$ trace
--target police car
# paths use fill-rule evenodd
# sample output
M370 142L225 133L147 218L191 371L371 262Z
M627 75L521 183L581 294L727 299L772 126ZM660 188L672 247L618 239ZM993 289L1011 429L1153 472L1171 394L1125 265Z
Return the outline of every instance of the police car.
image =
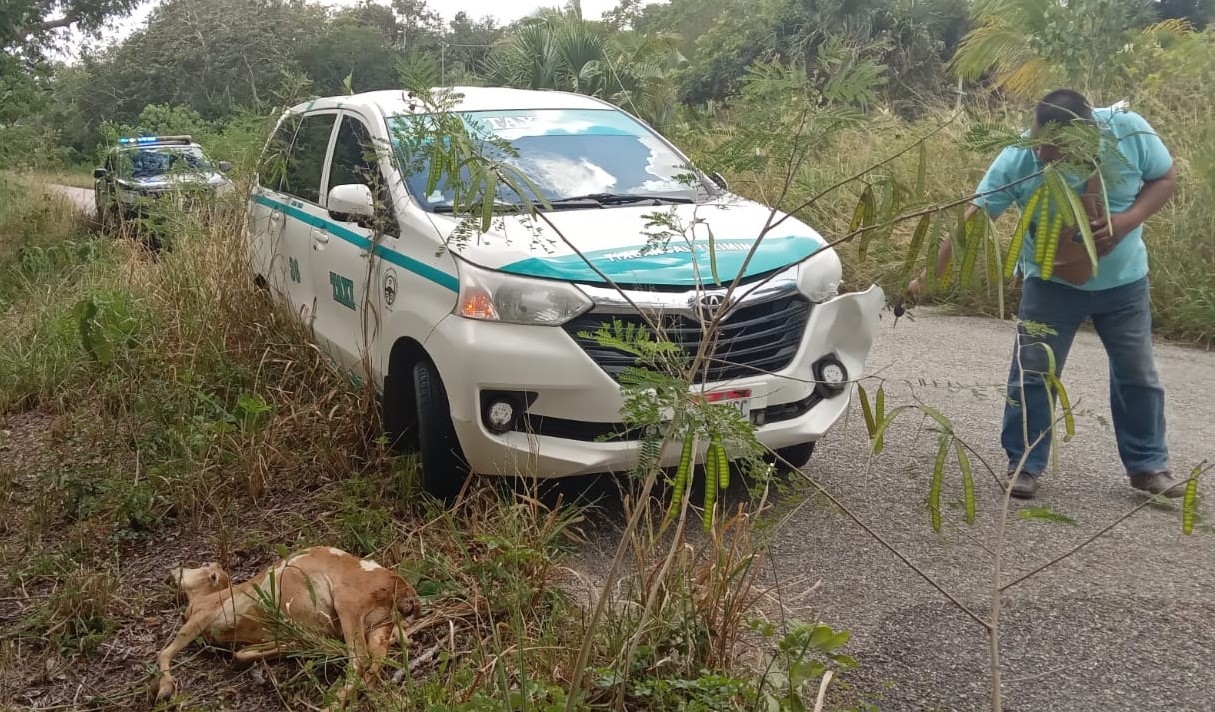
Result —
M172 136L144 136L119 138L116 146L108 152L103 166L95 169L95 204L98 216L107 224L145 214L149 208L169 198L178 201L183 208L232 189L232 183L224 174L231 169L231 164L225 161L214 163L207 157L200 146L188 135Z
M851 381L862 376L885 299L879 286L840 295L841 259L812 226L778 212L783 221L750 252L769 219L770 207L729 193L719 176L688 175L689 158L638 118L595 97L552 91L458 87L433 91L454 93L453 115L513 147L508 159L551 203L540 222L503 206L488 232L452 239L467 226L454 212L452 185L429 189L430 166L421 154L408 155L402 138L435 115L418 98L402 91L381 91L312 100L285 111L268 142L249 198L250 263L255 280L281 297L338 365L356 375L370 372L381 395L387 429L418 452L423 485L436 495L457 492L468 473L549 477L626 471L637 463L641 438L622 423L622 374L633 358L584 336L606 322L642 326L641 310L662 314L668 335L689 351L700 345L702 320L726 310L710 366L697 388L750 418L761 441L801 467L815 444L847 411ZM647 235L654 213L696 229L656 250ZM713 235L717 274L727 282L742 272L741 287L729 298L713 278L708 235ZM662 454L667 465L678 462L677 443Z

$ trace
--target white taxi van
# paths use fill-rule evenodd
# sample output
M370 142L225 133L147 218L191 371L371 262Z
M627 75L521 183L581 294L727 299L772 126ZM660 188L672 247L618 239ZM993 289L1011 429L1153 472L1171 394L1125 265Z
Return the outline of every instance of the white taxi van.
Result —
M621 374L633 358L583 336L608 322L644 324L640 311L659 315L667 336L693 352L701 340L701 319L727 309L701 387L737 408L754 422L760 440L799 466L848 407L851 382L862 374L885 299L879 287L840 295L841 262L814 228L782 213L748 261L750 250L773 214L769 207L730 194L719 176L688 175L689 158L639 119L599 99L561 92L456 86L451 112L512 145L508 160L544 196L543 221L503 209L489 231L452 240L467 222L453 213L453 187L429 180L431 166L403 154L400 129L430 109L406 91L381 91L319 99L292 107L280 119L266 151L281 158L275 169L264 159L249 204L251 264L255 279L286 301L336 363L356 375L370 373L381 394L386 428L419 455L423 484L433 493L450 495L470 473L554 477L627 470L636 464L641 436L621 423ZM655 212L693 229L657 248L648 234ZM709 234L719 279L727 285L746 267L731 300L711 276ZM367 151L368 145L393 146L391 150ZM666 455L677 461L677 444Z

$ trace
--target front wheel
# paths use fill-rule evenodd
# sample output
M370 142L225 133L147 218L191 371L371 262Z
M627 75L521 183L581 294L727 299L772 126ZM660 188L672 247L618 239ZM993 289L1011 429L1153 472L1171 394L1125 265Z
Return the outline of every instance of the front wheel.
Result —
M98 221L103 232L108 233L115 229L115 222L113 214L109 207L108 203L95 197L95 214Z
M110 235L119 235L122 231L125 218L125 210L121 205L114 201L107 201L100 204L98 210L103 232Z
M468 469L452 423L447 395L437 370L429 361L422 360L413 366L413 380L417 421L418 451L420 471L423 489L437 498L449 500L459 493L468 476Z
M776 449L776 454L788 464L780 460L775 461L777 470L783 472L789 472L802 469L810 460L815 448L816 442L811 441Z

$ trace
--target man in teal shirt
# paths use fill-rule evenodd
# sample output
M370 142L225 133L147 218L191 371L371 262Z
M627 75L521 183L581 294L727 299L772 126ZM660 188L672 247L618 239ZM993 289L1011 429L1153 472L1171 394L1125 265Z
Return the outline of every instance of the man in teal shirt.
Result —
M1092 109L1083 95L1063 88L1049 93L1037 105L1030 137L1052 128L1081 122L1098 127L1102 142L1098 160L1108 193L1110 219L1094 218L1091 223L1099 259L1095 274L1076 285L1057 274L1042 281L1040 265L1035 263L1032 229L1019 255L1018 270L1023 279L1019 319L1049 326L1054 334L1032 335L1022 325L1010 368L1001 442L1008 457L1010 477L1024 456L1024 468L1011 482L1013 496L1032 499L1038 488L1038 479L1047 467L1051 444L1052 404L1041 374L1048 371L1048 351L1034 344L1048 343L1056 359L1056 375L1061 375L1077 329L1090 318L1109 358L1111 412L1119 453L1132 487L1151 493L1179 497L1182 490L1169 474L1163 391L1154 362L1147 252L1141 225L1170 200L1176 185L1171 155L1145 118L1121 106ZM1031 195L1042 183L1041 168L1062 158L1060 148L1050 145L1005 148L990 166L966 215L985 209L994 220L1015 202L1023 211ZM951 257L951 243L945 240L937 257L937 273L942 275ZM924 292L923 274L907 288L914 298ZM1027 456L1025 447L1037 442Z

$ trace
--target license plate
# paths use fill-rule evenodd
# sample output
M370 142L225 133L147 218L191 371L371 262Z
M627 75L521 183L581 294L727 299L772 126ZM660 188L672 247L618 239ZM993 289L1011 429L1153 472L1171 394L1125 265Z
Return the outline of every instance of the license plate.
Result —
M705 401L719 403L736 409L744 419L749 419L751 404L752 390L748 388L740 388L704 393Z

